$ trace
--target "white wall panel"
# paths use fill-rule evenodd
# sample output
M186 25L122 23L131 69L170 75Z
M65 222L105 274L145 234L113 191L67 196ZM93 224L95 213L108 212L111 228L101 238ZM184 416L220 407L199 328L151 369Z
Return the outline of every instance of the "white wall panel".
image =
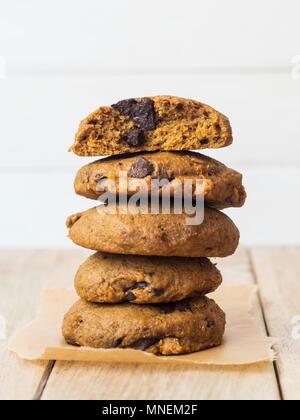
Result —
M75 170L89 160L67 154L80 120L102 104L110 104L121 98L162 94L171 94L198 99L210 104L229 116L234 130L235 142L232 147L206 153L242 171L249 196L247 205L243 208L228 211L240 226L243 243L299 243L298 198L300 183L300 71L292 71L292 58L300 54L300 0L208 0L108 0L0 0L0 185L1 191L0 246L21 247L69 247L73 245L67 240L64 219L69 213L86 208L93 203L74 195L72 187Z
M17 71L21 68L37 68L46 69L59 67L68 68L88 68L96 66L102 69L154 68L179 69L206 67L242 67L289 66L292 56L299 54L299 0L254 0L250 1L232 0L150 0L53 0L49 1L31 0L0 0L0 55L5 55L10 65Z
M233 146L226 149L212 152L213 156L232 164L238 163L268 165L272 164L300 165L300 80L294 80L290 74L282 75L186 75L151 75L146 74L137 76L89 77L9 77L5 80L0 80L0 123L1 127L0 138L1 143L0 168L11 167L41 167L73 166L83 162L66 151L71 144L80 120L100 105L109 104L126 97L160 94L171 94L199 99L214 106L229 116L234 130L235 142Z

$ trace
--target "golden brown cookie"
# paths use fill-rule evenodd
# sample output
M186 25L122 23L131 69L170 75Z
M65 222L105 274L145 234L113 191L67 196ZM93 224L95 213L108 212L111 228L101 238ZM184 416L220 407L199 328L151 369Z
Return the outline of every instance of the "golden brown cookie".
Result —
M127 193L130 197L146 185L149 196L153 188L152 180L166 180L170 182L168 186L161 185L159 189L161 193L169 187L172 198L176 193L176 185L183 185L185 178L193 181L193 193L195 197L195 180L204 180L204 197L207 205L221 209L229 207L240 207L245 203L246 193L242 183L242 175L215 160L198 153L186 152L157 152L123 157L102 159L82 167L77 174L75 181L75 190L77 194L93 199L98 199L105 191L120 193L119 177L121 173L126 174L128 181ZM116 188L110 186L107 180L114 183Z
M68 344L96 348L131 348L145 351L159 355L170 355L190 353L214 347L220 345L224 334L225 326L225 315L215 302L205 297L201 297L174 303L169 303L157 305L145 305L139 306L126 303L114 305L89 303L83 300L78 301L65 316L63 324L63 334Z
M108 214L105 206L101 206L71 216L66 220L71 240L78 245L93 250L116 254L128 254L152 256L203 257L225 257L234 253L239 243L239 231L229 217L217 210L205 207L205 217L203 223L199 225L187 225L187 214L144 214L140 212L135 215L130 207L128 214L119 214L127 208L117 207L117 214Z
M222 280L219 270L206 258L149 257L96 253L90 257L80 267L75 278L75 287L78 294L82 299L96 303L108 303L129 302L139 304L153 304L165 302L179 301L191 296L205 295L214 291L218 288Z
M93 156L112 155L144 151L153 151L196 150L208 148L220 148L232 144L232 131L228 118L209 106L193 100L169 96L156 96L151 97L123 100L111 106L103 106L82 121L76 135L75 142L71 149L76 154L80 156Z

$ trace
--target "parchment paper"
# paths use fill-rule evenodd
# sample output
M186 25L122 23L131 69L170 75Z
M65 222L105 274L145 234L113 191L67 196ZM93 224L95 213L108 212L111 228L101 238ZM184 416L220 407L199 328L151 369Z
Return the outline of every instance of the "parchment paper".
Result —
M61 333L61 326L64 315L70 307L78 298L74 291L62 289L49 289L44 291L36 319L15 334L9 341L9 349L18 354L21 358L29 360L54 360L79 361L137 363L185 363L201 365L240 365L274 361L274 353L271 348L273 340L266 336L259 325L253 304L257 289L253 286L223 286L218 291L211 295L227 314L227 323L226 334L222 346L212 349L187 355L173 356L163 356L159 357L142 351L130 349L97 349L73 347L66 344Z

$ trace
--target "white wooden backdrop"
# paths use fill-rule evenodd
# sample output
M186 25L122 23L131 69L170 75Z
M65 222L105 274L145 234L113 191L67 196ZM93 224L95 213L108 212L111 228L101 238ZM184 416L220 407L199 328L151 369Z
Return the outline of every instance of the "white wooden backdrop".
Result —
M249 195L248 203L244 208L229 211L241 230L243 243L251 244L299 243L300 137L300 71L296 64L300 53L300 0L228 0L224 2L217 0L109 0L0 0L0 182L1 194L0 247L72 247L67 238L63 220L68 214L88 207L94 203L74 195L72 187L75 170L89 160L76 157L67 152L80 120L102 104L108 104L125 97L161 94L171 94L199 99L221 110L231 118L236 142L229 148L209 154L243 172Z

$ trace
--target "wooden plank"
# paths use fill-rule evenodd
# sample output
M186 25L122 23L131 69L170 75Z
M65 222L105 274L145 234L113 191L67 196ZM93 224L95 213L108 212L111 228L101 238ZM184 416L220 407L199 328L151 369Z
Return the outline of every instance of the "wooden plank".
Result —
M129 366L97 364L56 362L55 366L49 379L43 396L43 400L110 400L114 399L129 400L153 399L158 400L162 399L171 400L179 399L184 400L196 399L201 400L238 400L242 399L253 400L259 399L274 400L279 398L275 379L269 365L238 368L217 368L207 367L195 368L187 366L174 366L136 365Z
M203 400L210 399L214 400L229 399L269 399L274 400L279 399L279 392L275 375L272 364L265 364L239 368L217 368L203 367L199 368L187 366L167 366L162 367L143 365L123 365L76 363L56 362L42 396L43 400L112 399L198 399ZM224 271L225 283L238 282L248 284L253 282L250 265L247 257L247 253L243 248L235 256L223 261L219 262L220 269ZM261 318L261 326L263 329L263 322Z
M286 400L299 400L300 396L300 298L300 247L256 247L251 250L252 260L258 283L260 288L266 321L271 336L276 337L276 349L278 353L278 359L277 363L279 378L282 390L283 396Z
M71 287L75 269L82 260L84 253L79 251L64 253L57 251L22 251L12 250L0 252L0 294L1 298L0 305L0 316L5 320L6 328L6 338L0 341L0 400L26 400L31 399L38 394L41 385L46 379L52 364L43 362L28 362L20 360L13 354L7 351L7 338L18 328L31 320L35 314L40 292L43 287Z
M1 297L0 306L0 315L5 321L5 334L7 338L18 326L31 319L33 315L32 309L34 301L35 289L34 281L31 283L26 273L26 269L31 258L32 254L29 252L7 252L1 251L0 256L0 271L1 275L0 290ZM0 340L0 400L13 399L30 399L38 385L41 378L48 364L43 362L34 363L30 363L20 360L6 350L7 340Z

